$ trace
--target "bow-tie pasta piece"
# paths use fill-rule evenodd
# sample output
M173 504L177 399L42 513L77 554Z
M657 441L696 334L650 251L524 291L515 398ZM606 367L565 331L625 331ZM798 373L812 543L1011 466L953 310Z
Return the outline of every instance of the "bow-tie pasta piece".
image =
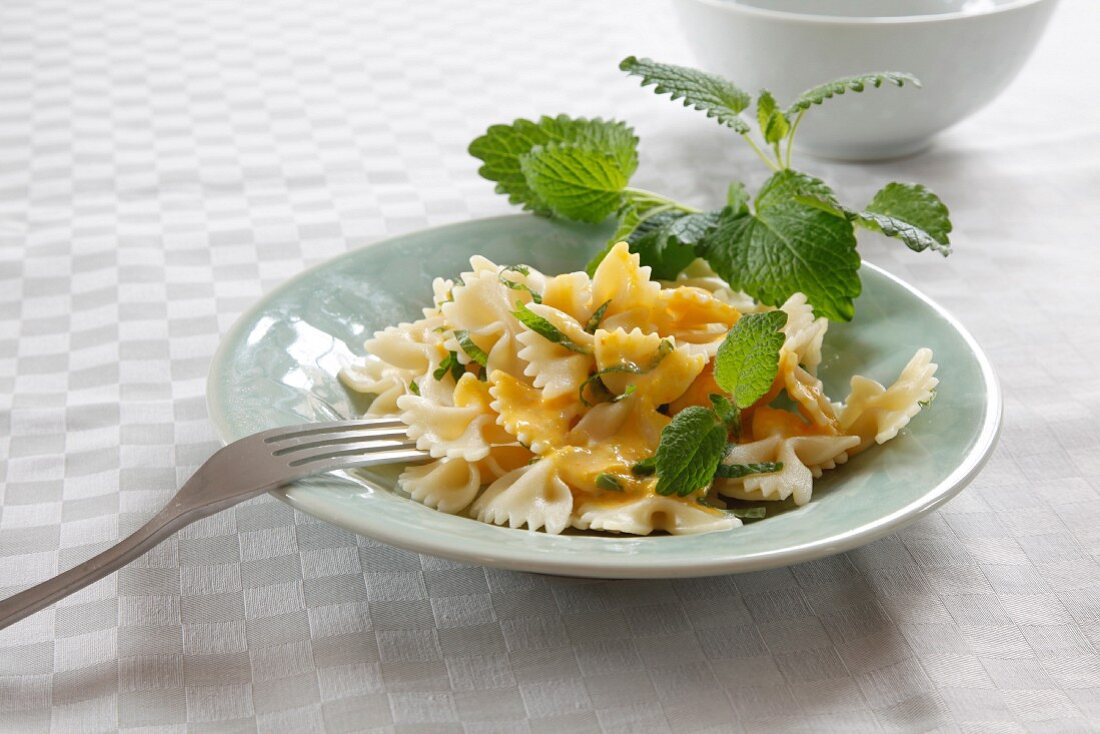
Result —
M793 495L795 504L800 506L809 502L812 494L812 479L821 476L823 470L832 468L848 459L847 451L859 444L858 436L811 436L784 438L780 436L773 436L750 443L733 446L723 461L727 464L748 464L768 462L782 462L782 470L766 474L752 474L741 478L716 480L715 487L720 495L746 500L784 500Z
M593 312L602 305L607 304L600 326L608 330L620 328L628 330L639 324L648 324L661 289L659 283L650 280L651 268L640 266L639 255L630 252L626 243L618 243L608 252L593 274L589 307Z
M367 410L369 415L386 415L398 411L397 399L408 392L408 378L404 371L387 364L371 355L360 362L345 367L339 374L339 379L349 388L362 394L374 396Z
M444 323L442 317L431 317L408 323L402 323L374 333L373 338L366 341L364 346L368 354L398 369L405 370L412 375L422 375L428 370L430 362L439 356L442 349L443 336L440 330Z
M795 292L780 308L788 315L787 322L782 330L786 338L781 352L794 355L795 363L801 365L810 375L815 375L822 358L821 350L824 337L828 327L828 320L824 317L814 318L812 306L808 303L805 294Z
M397 399L401 420L408 425L408 435L417 441L417 447L435 457L461 458L469 462L477 461L487 456L493 443L511 443L511 438L496 426L494 413L490 407L491 398L487 384L478 380L472 373L465 373L458 382L453 393L454 406L445 406L422 395L407 394Z
M694 261L678 275L675 281L666 281L662 283L665 287L672 288L684 286L706 290L719 300L735 308L740 313L751 313L769 310L769 307L757 303L753 298L742 292L732 290L727 283L718 276L705 260L700 258Z
M500 525L507 525L512 528L526 527L530 530L544 529L549 534L559 534L570 525L573 507L573 496L568 486L558 475L555 463L549 459L541 459L534 463L514 470L492 483L474 503L471 511L479 521Z
M498 416L496 422L510 435L537 454L544 454L558 446L563 445L573 417L577 414L579 407L574 401L560 398L552 400L546 398L540 390L502 371L496 371L489 376L489 391L492 398L491 408Z
M616 402L604 402L590 408L569 432L567 439L568 445L593 447L604 445L614 446L616 450L622 452L625 444L638 444L641 450L650 453L655 449L661 431L670 421L669 417L661 413L652 405L645 401L629 399Z
M690 287L680 287L661 290L651 314L651 322L643 331L655 331L661 335L674 338L678 346L693 354L702 354L708 359L713 358L730 329L741 316L737 309L714 297L708 291Z
M527 308L533 313L551 323L581 352L563 346L534 331L526 330L519 333L516 338L522 347L517 355L527 363L524 374L533 378L533 385L543 391L544 398L552 399L567 395L576 396L581 385L588 377L593 361L591 355L594 339L578 322L566 313L544 304L529 304Z
M513 315L517 303L529 303L532 297L527 291L512 289L502 283L498 267L483 258L471 259L474 271L461 274L463 283L452 288L452 300L442 304L441 310L449 330L464 330L488 355L488 371L501 370L517 376L523 373L524 364L518 356L514 338L522 327ZM468 363L470 358L461 349L455 350L460 362Z
M787 355L781 365L780 377L788 395L797 405L800 412L823 432L831 434L841 433L838 427L838 422L834 406L829 400L819 379L795 363L792 355Z
M542 292L542 303L569 315L579 323L587 324L594 312L601 304L590 305L592 298L592 284L590 279L584 271L561 274L548 279Z
M881 444L895 436L922 408L931 399L938 380L934 375L939 366L932 361L932 352L925 347L917 351L896 380L888 389L875 381L858 375L851 378L851 391L840 413L839 422L843 432L859 435L860 443L856 451L861 451L874 442Z
M727 530L741 525L741 521L729 514L716 510L709 510L699 505L658 495L650 495L620 503L610 504L595 501L587 502L578 508L573 526L582 530L595 530L636 535L648 535L655 531L663 531L676 535L695 534Z
M638 329L627 332L621 329L610 331L601 329L596 331L594 351L597 370L601 373L601 381L613 394L622 396L632 384L635 396L653 406L670 403L685 392L707 364L707 358L701 354L690 354L676 346L672 339L663 340L658 334L646 334Z
M399 484L413 499L434 509L451 514L457 514L469 506L476 496L481 487L481 476L477 465L460 458L444 458L429 463L409 466L401 474L398 480Z

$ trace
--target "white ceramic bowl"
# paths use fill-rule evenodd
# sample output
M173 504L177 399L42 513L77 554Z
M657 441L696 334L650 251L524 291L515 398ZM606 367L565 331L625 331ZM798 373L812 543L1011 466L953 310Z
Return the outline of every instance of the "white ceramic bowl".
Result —
M924 88L883 88L832 99L808 112L796 139L796 147L823 157L853 160L872 160L907 155L927 147L934 135L988 104L1010 83L1033 51L1058 0L674 0L681 23L703 69L726 76L748 92L769 88L784 105L806 89L834 78L872 71L901 71L915 74Z

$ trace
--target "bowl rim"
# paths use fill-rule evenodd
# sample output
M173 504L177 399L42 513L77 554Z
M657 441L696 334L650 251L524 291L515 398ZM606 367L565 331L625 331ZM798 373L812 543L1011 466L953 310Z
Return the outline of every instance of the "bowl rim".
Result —
M968 11L892 16L856 16L822 15L811 13L777 10L757 7L743 4L738 0L676 0L683 4L692 3L709 6L726 11L764 19L782 22L798 22L816 24L863 26L886 25L908 25L929 24L968 19L975 19L1023 10L1029 7L1047 3L1053 5L1059 0L1015 0L990 8Z

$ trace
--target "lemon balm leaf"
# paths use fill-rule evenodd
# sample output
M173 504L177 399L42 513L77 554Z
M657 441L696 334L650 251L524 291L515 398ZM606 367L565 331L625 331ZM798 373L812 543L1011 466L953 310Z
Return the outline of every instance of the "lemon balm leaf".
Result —
M736 214L746 213L748 210L749 194L744 184L735 180L729 186L727 192L727 206Z
M695 246L717 223L720 212L696 213L685 213L681 211L665 211L642 221L627 239L631 251L639 254L640 264L652 268L652 278L660 280L672 280L696 258Z
M770 92L763 90L757 100L757 120L761 133L768 144L777 144L787 137L790 130L790 126L785 112L779 108L774 98Z
M715 359L714 378L718 385L732 396L732 403L739 409L748 408L768 392L778 372L779 353L785 338L781 331L787 320L787 314L781 310L762 313L743 315L732 328L719 348Z
M778 172L768 179L758 192L755 201L757 211L765 210L771 206L787 203L799 197L811 198L834 207L839 207L836 195L828 185L822 180L792 169L787 169Z
M886 235L900 239L911 249L918 251L933 249L946 256L950 251L949 233L952 229L948 209L939 197L923 185L893 182L878 191L864 211L857 214L856 224L876 230Z
M543 116L537 121L518 119L509 125L498 124L489 127L487 132L470 143L468 152L483 162L478 173L483 177L496 183L496 191L507 196L510 202L543 215L551 214L551 209L529 186L520 164L520 157L536 147L554 142L584 145L611 155L628 178L637 167L637 139L632 129L623 122L569 117L565 115L555 117Z
M828 99L849 92L862 92L868 87L879 88L885 84L900 87L907 83L917 87L921 86L920 80L910 74L898 72L873 72L840 78L814 87L803 92L787 109L788 115L804 111L815 105L819 105Z
M740 134L749 132L749 125L739 116L751 103L751 97L727 79L692 68L656 62L650 59L630 56L620 62L619 68L629 74L641 77L642 87L652 85L656 94L669 94L673 100L682 99L684 105L699 110Z
M727 432L724 426L713 411L697 406L693 406L680 411L662 431L654 462L658 479L655 492L662 495L686 496L711 484L717 466L726 451Z
M613 154L590 147L564 143L551 143L537 146L520 156L520 165L529 188L555 214L573 220L598 223L620 208L628 177Z
M795 200L788 200L752 214L724 212L712 233L700 245L700 254L706 258L715 272L733 287L768 305L778 306L796 292L804 292L817 314L833 320L849 321L854 314L854 300L862 290L858 272L860 264L852 225L847 219Z

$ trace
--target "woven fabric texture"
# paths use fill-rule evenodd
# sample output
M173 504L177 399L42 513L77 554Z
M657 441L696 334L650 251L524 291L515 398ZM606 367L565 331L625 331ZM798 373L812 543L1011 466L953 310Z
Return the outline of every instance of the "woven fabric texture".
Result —
M1005 426L995 457L969 489L915 526L847 554L776 571L710 579L630 582L569 580L468 567L391 548L313 520L266 496L198 523L117 574L0 633L0 732L207 731L533 732L922 731L1100 731L1100 286L1100 97L1091 93L1100 10L1092 0L1065 0L1032 63L1002 98L918 156L885 164L845 165L803 158L802 168L828 178L850 201L863 201L887 179L926 181L952 205L957 252L949 259L911 253L894 241L867 240L863 256L916 285L958 315L990 353L1006 393ZM360 0L0 2L0 595L10 594L92 556L147 520L218 446L206 413L203 381L220 336L252 301L305 267L384 236L508 211L464 149L490 123L558 111L628 119L643 138L638 184L716 205L731 177L763 178L759 163L719 126L643 91L615 67L629 53L691 62L667 2L364 1Z

